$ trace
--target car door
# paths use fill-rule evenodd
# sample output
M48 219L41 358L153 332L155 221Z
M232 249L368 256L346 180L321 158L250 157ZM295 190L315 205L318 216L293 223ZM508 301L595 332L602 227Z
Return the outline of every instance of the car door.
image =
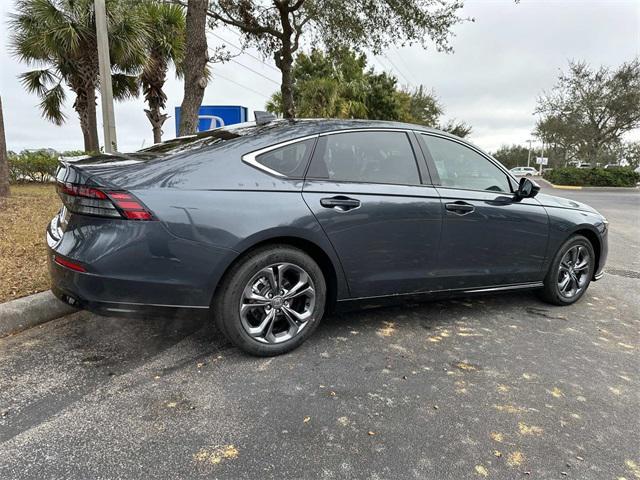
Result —
M544 262L548 236L548 215L536 198L516 199L513 193L517 185L498 164L475 148L448 137L431 134L420 134L419 138L425 154L431 175L442 200L443 217L442 236L437 265L437 275L442 279L441 288L479 288L541 281L543 277L542 267Z
M440 200L437 191L430 183L421 151L413 132L397 130L359 130L320 135L303 187L303 197L321 225L339 256L353 298L398 294L431 290L434 282L433 271L436 265L442 218Z

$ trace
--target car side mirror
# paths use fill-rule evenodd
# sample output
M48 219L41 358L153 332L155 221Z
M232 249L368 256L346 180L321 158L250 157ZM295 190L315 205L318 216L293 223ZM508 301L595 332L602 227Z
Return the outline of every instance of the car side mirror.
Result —
M528 178L524 177L520 179L519 186L516 192L516 196L518 199L529 198L535 197L538 193L541 187L535 182Z

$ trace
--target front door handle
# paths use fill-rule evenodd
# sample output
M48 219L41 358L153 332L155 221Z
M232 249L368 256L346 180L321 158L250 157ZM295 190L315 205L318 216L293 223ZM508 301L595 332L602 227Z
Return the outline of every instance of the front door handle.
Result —
M336 209L340 211L346 211L358 208L361 206L361 202L359 200L351 198L344 196L333 196L335 197L323 198L320 201L321 206L327 208L331 208Z
M460 201L455 202L447 203L445 205L446 210L454 213L460 215L465 215L471 213L475 210L474 206L468 203Z

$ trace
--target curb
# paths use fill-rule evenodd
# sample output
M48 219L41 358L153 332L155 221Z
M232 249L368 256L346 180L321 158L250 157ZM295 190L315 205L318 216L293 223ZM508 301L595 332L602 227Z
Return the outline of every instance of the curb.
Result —
M574 190L581 190L585 187L580 186L562 185L557 185L553 184L547 180L542 177L538 177L535 181L542 182L555 189Z
M583 188L584 187L580 186L560 185L550 184L554 189L574 190L583 190Z
M0 304L0 337L6 336L69 314L77 310L56 298L50 290Z
M556 185L541 177L539 177L536 181L545 183L554 189L573 190L598 191L637 191L640 189L637 187L589 187L566 185Z

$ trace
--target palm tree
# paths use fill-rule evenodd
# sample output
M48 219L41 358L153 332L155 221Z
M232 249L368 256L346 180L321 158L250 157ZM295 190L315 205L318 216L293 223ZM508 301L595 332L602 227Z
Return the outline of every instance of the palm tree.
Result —
M148 108L145 112L152 126L154 142L159 143L162 139L162 127L168 116L163 111L166 105L167 97L163 89L169 66L172 62L176 67L177 72L180 76L180 64L184 56L185 44L185 15L183 7L179 5L166 3L157 0L153 0L142 4L142 13L148 26L149 34L146 47L147 53L147 59L140 77L140 81Z
M15 56L24 62L41 68L20 74L20 78L27 91L38 94L43 117L57 125L61 125L66 119L62 109L66 96L64 84L76 95L73 106L79 117L84 140L84 151L99 151L96 114L96 88L99 84L99 76L93 0L16 0L16 13L12 15L9 23L12 31L11 42ZM146 25L128 0L106 0L107 15L114 95L117 100L139 95L136 77L144 60L144 49L147 32Z

